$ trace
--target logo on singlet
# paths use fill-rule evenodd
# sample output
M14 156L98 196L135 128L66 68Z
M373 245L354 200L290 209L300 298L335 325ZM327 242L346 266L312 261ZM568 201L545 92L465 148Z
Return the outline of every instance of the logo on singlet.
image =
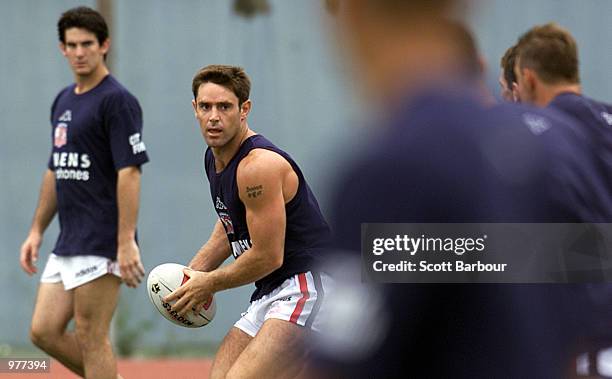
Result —
M216 200L215 207L218 211L221 210L227 210L227 208L223 203L219 197L217 196Z
M230 216L225 205L218 196L216 199L215 206L219 218L223 225L227 235L234 234L234 229L232 221Z
M236 259L241 255L252 247L252 241L249 239L242 239L244 240L239 240L231 242L232 252L233 255Z
M234 230L232 221L228 214L224 212L220 212L219 214L219 218L223 224L227 234L234 234Z

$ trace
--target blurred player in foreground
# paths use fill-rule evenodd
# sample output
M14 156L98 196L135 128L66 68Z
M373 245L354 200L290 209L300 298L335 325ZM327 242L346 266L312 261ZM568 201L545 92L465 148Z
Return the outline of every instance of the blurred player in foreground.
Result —
M42 183L39 200L29 235L21 247L20 265L30 275L37 272L36 264L44 232L56 213L59 217L60 235L42 274L32 320L31 337L33 342L76 374L90 378L117 378L116 362L108 336L110 324L118 299L121 277L129 287L136 287L144 275L136 239L136 226L139 200L140 168L148 159L142 139L142 114L138 102L109 72L104 60L110 46L106 23L99 13L89 8L80 7L64 12L58 22L60 48L74 73L75 83L63 89L57 96L51 108L52 153ZM75 318L75 331L67 330L68 322Z
M475 85L472 67L466 65L465 45L457 42L456 24L447 19L457 1L395 1L353 0L337 4L338 33L360 78L371 114L388 115L372 121L379 132L343 171L336 190L331 215L337 249L359 252L361 223L492 222L583 222L583 204L576 202L577 197L594 195L592 187L575 178L588 154L588 141L574 135L572 120L555 113L513 103L486 108ZM382 286L378 294L372 286L360 286L358 268L356 281L339 284L329 304L339 304L315 345L318 368L330 377L365 378L423 377L440 378L542 377L555 378L567 376L580 332L573 309L582 307L582 296L573 296L570 288L552 285L436 285L390 284ZM348 266L348 254L339 259Z
M290 156L261 135L250 129L247 121L252 105L249 95L251 82L242 68L232 66L212 65L199 70L193 80L193 108L207 146L204 163L214 207L219 218L209 239L196 254L185 273L190 279L164 301L176 301L172 308L181 314L202 306L215 292L252 283L257 286L247 310L225 337L213 363L211 378L294 378L302 368L305 356L302 344L304 335L310 330L318 330L325 292L331 280L325 273L314 271L317 261L329 242L329 228L320 211L317 202L300 169ZM227 266L219 267L232 254L236 260Z

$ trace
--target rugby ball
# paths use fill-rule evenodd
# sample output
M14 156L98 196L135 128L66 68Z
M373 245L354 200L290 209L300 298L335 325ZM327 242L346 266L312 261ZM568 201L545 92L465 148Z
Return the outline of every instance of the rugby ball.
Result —
M204 305L201 309L190 312L185 316L181 316L171 309L171 305L175 302L170 303L164 302L163 298L178 288L190 278L182 272L187 267L174 263L165 263L156 267L149 273L147 281L147 290L150 300L158 311L168 320L177 325L189 328L195 328L204 326L211 322L215 315L216 311L216 306L213 295Z

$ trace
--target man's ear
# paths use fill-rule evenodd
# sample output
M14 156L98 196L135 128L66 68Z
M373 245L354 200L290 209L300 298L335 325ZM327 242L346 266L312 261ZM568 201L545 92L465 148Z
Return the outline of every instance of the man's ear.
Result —
M528 91L531 93L533 93L538 85L538 77L534 70L533 70L529 68L523 68L522 71L524 79L524 82L527 87Z
M252 104L250 99L247 99L241 106L240 113L240 120L242 121L246 120L247 117L252 107Z
M63 56L66 56L67 55L66 51L66 47L64 43L62 42L59 43L59 48Z
M111 42L111 41L110 37L107 37L105 41L100 45L100 49L103 54L107 54L110 48Z
M197 105L195 99L192 99L191 102L192 106L194 110L194 115L197 119Z
M518 83L514 82L513 82L511 86L512 87L511 90L512 97L514 102L520 102L520 98L518 88Z

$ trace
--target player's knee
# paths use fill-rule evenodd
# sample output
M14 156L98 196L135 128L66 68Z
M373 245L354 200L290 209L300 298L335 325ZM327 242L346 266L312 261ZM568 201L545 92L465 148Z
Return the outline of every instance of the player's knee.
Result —
M107 336L107 331L101 330L100 325L97 324L90 319L86 318L78 318L78 316L75 320L75 333L80 347L85 350L90 350L95 348L101 346L104 342Z

